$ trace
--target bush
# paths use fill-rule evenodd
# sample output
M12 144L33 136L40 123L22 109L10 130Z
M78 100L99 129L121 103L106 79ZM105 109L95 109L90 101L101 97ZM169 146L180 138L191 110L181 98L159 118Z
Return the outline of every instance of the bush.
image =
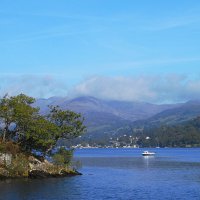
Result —
M4 142L0 142L0 153L9 153L13 155L15 155L19 153L21 151L19 145L16 144L10 141L5 143Z
M62 147L62 148L59 149L57 153L52 156L53 160L53 162L57 165L61 165L68 166L72 163L71 162L73 155L73 150L66 150L66 149Z
M57 154L53 155L53 160L54 164L59 165L64 165L65 159L64 161L64 156L60 154Z
M7 169L9 172L11 176L20 176L27 177L28 175L29 164L28 159L24 154L20 153L21 154L17 154L15 158L12 159L11 165L8 166Z

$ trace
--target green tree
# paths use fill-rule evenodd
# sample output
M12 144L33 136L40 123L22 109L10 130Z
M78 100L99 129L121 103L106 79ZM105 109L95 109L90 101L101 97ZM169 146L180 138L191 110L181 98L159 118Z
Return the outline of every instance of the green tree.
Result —
M33 149L40 151L46 154L47 153L55 146L57 142L57 138L59 134L59 129L56 125L49 121L44 118L45 117L38 116L37 118L30 122L27 129L26 130L25 135L24 133L22 138L21 136L18 140L18 141L23 148L30 152Z
M67 166L70 165L71 160L73 156L73 150L67 150L63 147L61 147L56 154L53 155L53 160L56 165L63 165Z
M77 114L71 111L63 111L57 107L51 107L50 113L48 117L41 116L39 113L39 108L35 108L31 105L35 102L35 99L23 94L21 94L16 96L10 97L6 94L0 101L0 120L2 124L2 133L1 137L3 142L8 141L14 141L18 143L24 150L30 152L34 149L34 150L38 150L44 153L48 153L56 144L59 139L70 139L78 136L84 132L85 128L83 124L83 119L80 114Z
M61 138L64 139L72 139L81 135L86 129L86 128L83 124L84 118L80 115L82 114L78 114L72 111L66 110L62 110L57 106L50 106L50 113L48 116L49 121L53 122L56 126L58 126L60 130L60 134L57 135L57 140Z
M3 130L3 141L9 140L10 139L17 135L18 135L18 139L19 138L24 135L29 126L29 124L38 114L39 109L31 107L31 104L34 103L35 99L27 96L23 94L19 94L21 95L10 97L6 94L0 101L0 119L3 125L2 132Z

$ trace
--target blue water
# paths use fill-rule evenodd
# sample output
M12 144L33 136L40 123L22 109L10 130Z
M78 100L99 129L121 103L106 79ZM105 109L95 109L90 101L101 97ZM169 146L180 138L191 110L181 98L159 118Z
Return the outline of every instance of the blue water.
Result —
M53 178L41 180L9 180L0 182L0 200L11 199L15 200L22 199L27 200L31 199L38 200L46 199L50 200L57 199L82 200L82 199L93 200L97 199L101 200L108 199L131 199L129 200L139 199L144 200L165 199L169 200L178 199L182 200L187 199L196 199L200 200L200 149L181 149L161 148L159 149L86 149L76 150L75 155L75 159L82 163L82 168L78 170L84 174L81 176L63 178ZM155 157L142 157L141 154L144 150L148 150L156 152Z

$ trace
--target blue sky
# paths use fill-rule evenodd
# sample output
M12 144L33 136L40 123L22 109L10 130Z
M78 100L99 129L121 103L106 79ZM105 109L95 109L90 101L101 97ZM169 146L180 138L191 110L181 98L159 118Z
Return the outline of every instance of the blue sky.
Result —
M23 92L36 97L47 97L56 95L67 96L92 95L101 98L158 102L177 102L200 97L200 2L196 0L170 0L166 1L154 0L122 0L49 0L21 0L17 1L1 0L0 13L0 67L1 73L0 94L7 92L14 94Z

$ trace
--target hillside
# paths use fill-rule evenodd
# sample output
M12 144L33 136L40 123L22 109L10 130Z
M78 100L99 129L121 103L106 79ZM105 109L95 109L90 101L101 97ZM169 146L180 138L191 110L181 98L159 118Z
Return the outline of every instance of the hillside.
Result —
M196 117L196 118L186 121L185 122L181 124L171 125L164 125L160 127L156 128L148 129L144 130L143 134L138 134L139 140L136 142L141 145L139 146L148 147L154 147L158 146L163 147L199 147L200 145L200 117ZM147 140L146 137L147 137L151 138Z
M38 99L35 105L40 107L42 114L48 113L48 105L58 105L64 110L68 109L80 113L84 116L85 120L85 124L87 127L87 133L81 138L77 139L78 142L85 141L85 142L100 143L110 140L110 138L115 138L120 137L126 134L130 135L134 133L142 134L149 130L153 130L158 129L162 126L169 126L181 124L185 123L200 115L200 101L190 101L181 104L159 105L141 102L135 102L113 101L103 100L92 97L81 97L72 99L66 98L57 97L53 97L48 99Z
M34 106L40 107L42 115L48 113L48 105L59 105L62 109L66 110L67 109L80 113L84 116L85 120L85 124L87 127L87 134L91 136L95 135L95 137L100 134L101 135L111 131L117 130L122 127L125 127L133 122L137 120L141 120L146 119L155 115L167 109L176 108L179 104L165 105L158 105L142 102L137 102L115 101L103 100L88 96L84 97L80 97L72 99L60 97L52 97L48 99L38 99Z
M48 105L58 105L63 109L67 109L82 113L82 114L90 112L105 113L109 113L126 120L133 121L143 119L145 119L154 115L164 110L171 108L177 107L179 105L169 104L157 105L144 102L135 102L119 101L115 101L103 100L92 97L80 97L72 99L65 98L61 97L52 97L48 99L38 99L35 105L40 107L42 113L46 113L48 110Z
M180 124L192 119L198 116L200 116L200 101L189 101L185 103L180 105L180 106L168 109L161 112L145 120L139 120L133 123L132 126L133 127L148 128L158 127L162 125L171 125Z

